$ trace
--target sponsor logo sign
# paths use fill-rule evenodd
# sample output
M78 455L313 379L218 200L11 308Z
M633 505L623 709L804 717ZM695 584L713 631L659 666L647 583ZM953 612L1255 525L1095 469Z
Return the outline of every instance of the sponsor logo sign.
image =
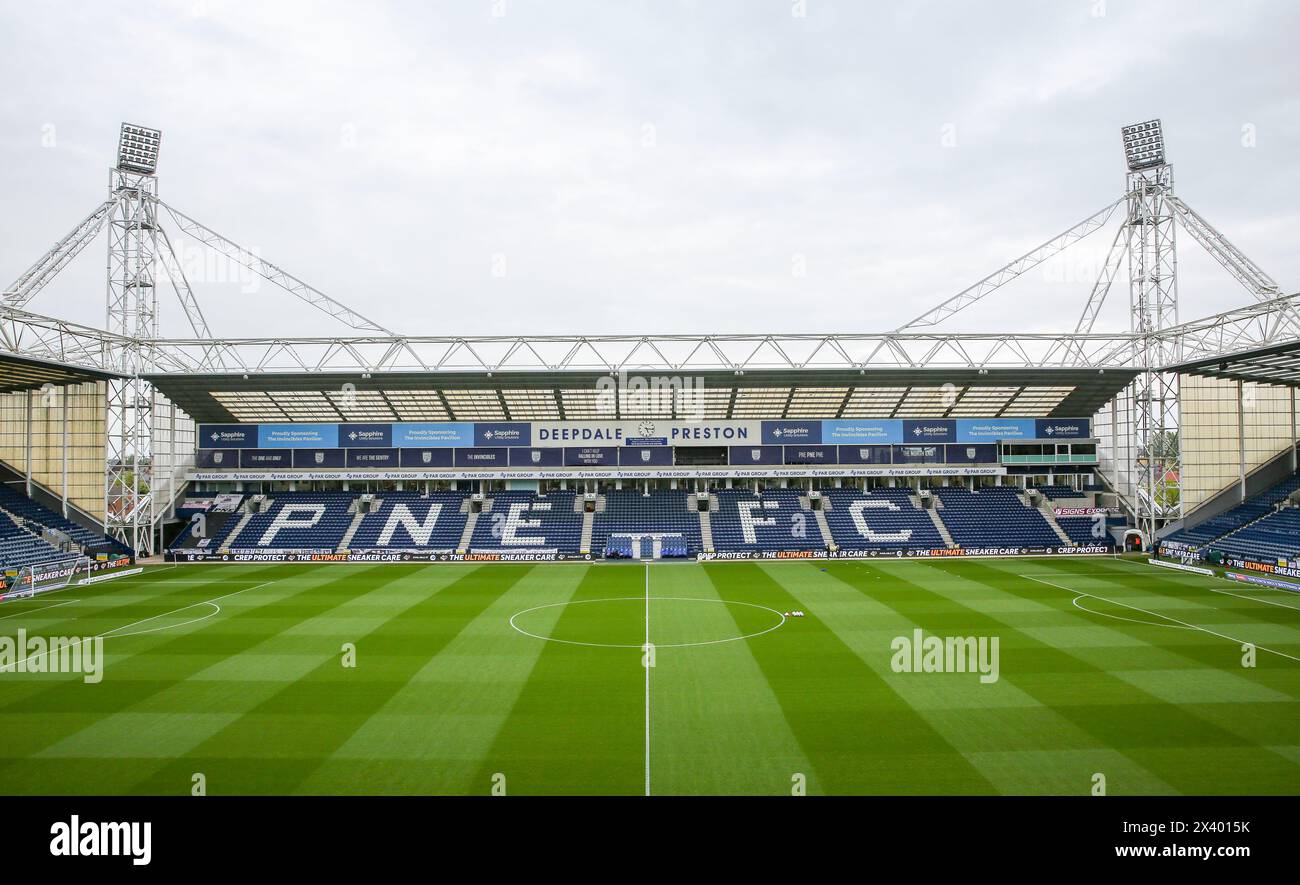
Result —
M258 425L202 424L198 427L197 440L199 448L210 449L233 449L258 447Z
M1091 420L1086 418L1080 419L1035 419L1035 438L1044 440L1059 439L1071 440L1076 439L1086 439L1091 437Z
M1035 419L1005 418L955 419L955 443L995 443L1001 441L1035 439Z
M259 448L267 449L278 448L301 448L326 447L335 448L339 446L339 424L263 424L258 426L257 436Z
M348 423L340 426L339 433L339 445L344 447L373 448L389 448L394 446L392 429L393 425L386 423Z
M530 446L532 442L532 425L528 422L493 422L491 423L475 423L474 428L474 446Z
M470 423L430 422L432 423L401 423L392 425L392 445L401 448L439 448L468 447L474 445L474 425Z
M822 421L813 421L768 420L761 422L763 445L789 445L820 444L822 440Z
M890 444L903 442L903 421L899 419L838 419L822 421L821 442L848 445Z
M904 419L903 424L903 443L907 444L920 443L944 443L957 442L956 435L956 422L951 419L934 419L914 420Z

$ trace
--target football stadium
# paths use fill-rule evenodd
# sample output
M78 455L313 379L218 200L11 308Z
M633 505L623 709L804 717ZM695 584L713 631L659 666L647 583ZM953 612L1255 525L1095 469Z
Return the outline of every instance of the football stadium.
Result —
M6 288L0 301L0 621L0 792L7 794L793 795L1261 795L1300 793L1300 476L1297 472L1296 386L1300 381L1300 295L1289 294L1176 193L1158 119L1124 127L1115 143L1124 188L1100 210L895 330L874 333L419 337L388 330L159 197L161 131L123 123L105 199ZM336 320L336 337L215 337L176 255L185 237L258 275L271 293ZM1006 284L1089 236L1114 238L1095 284L1081 287L1078 318L1057 332L947 332ZM108 242L106 328L34 313L38 293L102 234ZM1222 311L1186 321L1178 310L1175 231L1226 269ZM183 314L192 336L160 337L161 311ZM1095 327L1107 298L1129 319L1118 332Z

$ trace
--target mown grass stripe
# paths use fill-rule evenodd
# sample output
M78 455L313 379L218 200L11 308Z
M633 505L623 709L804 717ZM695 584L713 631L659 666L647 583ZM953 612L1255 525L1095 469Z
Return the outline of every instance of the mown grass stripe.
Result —
M795 620L786 628L746 641L749 649L785 713L785 717L806 755L810 758L827 793L880 794L923 792L963 794L993 792L993 786L948 742L828 628L815 616ZM804 608L804 604L760 566L747 563L704 566L704 572L722 597L761 603L781 611Z
M534 568L508 588L427 663L298 787L303 792L343 792L364 784L367 792L391 794L488 794L490 781L476 779L487 755L531 673L545 643L518 635L509 625L510 615L533 606L569 600L580 584L585 568ZM541 610L532 624L545 632L559 617L560 607Z
M171 636L129 637L120 643L149 641L147 649L106 665L104 681L94 686L66 676L35 694L24 696L0 708L0 715L8 722L14 715L43 723L21 757L0 756L0 793L120 793L136 791L137 784L166 763L166 758L119 759L109 766L101 756L77 758L41 758L33 756L109 717L137 708L221 659L251 650L271 635L355 596L356 570L344 575L327 567L296 569L290 566L277 592L251 601L199 632ZM133 675L126 671L133 655L144 659ZM174 784L162 792L176 792L179 788ZM222 631L221 641L213 641L218 629Z
M715 586L702 580L698 567L670 565L651 568L652 640L659 645L651 683L653 730L651 747L653 792L662 795L790 795L795 773L802 775L808 794L824 793L824 786L786 718L785 713L744 640L680 647L667 647L674 643L711 640L767 629L775 618L769 612L723 604ZM689 602L663 597L682 597L716 601ZM746 629L737 629L738 618Z
M482 765L474 783L488 783L495 774L505 775L507 793L514 795L601 794L640 795L644 792L644 676L640 649L591 647L545 642L527 682L512 707ZM565 607L553 625L554 636L627 635L627 611L616 605L603 611L595 604ZM645 577L640 566L590 567L572 597L573 601L642 596ZM544 642L517 634L511 642Z
M938 594L912 583L913 588L928 596L938 596L963 609L972 630L1009 630L1019 638L1020 654L1033 655L1020 669L1004 650L1003 673L1041 702L1052 706L1063 716L1110 748L1121 752L1177 790L1187 793L1214 792L1206 784L1231 792L1264 793L1277 791L1277 757L1241 736L1198 717L1174 703L1158 698L1113 675L1074 649L1049 645L1020 630L1011 618L981 612L964 604L959 591ZM957 574L950 563L933 563L926 567L949 577L1041 603L1045 596L1021 581L1008 581L1007 573L983 563L965 561ZM1236 781L1230 784L1205 775L1226 754L1250 760L1238 772ZM1131 629L1147 631L1144 641L1159 651L1163 638L1153 634L1162 628L1135 626ZM1085 617L1080 611L1060 609L1065 618ZM1097 701L1078 704L1079 697L1092 693ZM1112 790L1122 791L1124 785L1112 782ZM1168 752L1178 747L1181 754Z
M376 591L411 588L416 594L393 606L377 626L372 619L359 619L351 628L345 619L320 641L334 653L306 675L278 689L193 749L184 764L162 768L144 787L176 782L194 765L207 774L210 793L272 792L292 793L428 661L480 614L505 589L526 575L532 566L475 567L449 582L441 581L437 566L427 566L361 590L372 596ZM356 646L356 667L343 667L343 642ZM337 792L365 792L363 783L340 782Z

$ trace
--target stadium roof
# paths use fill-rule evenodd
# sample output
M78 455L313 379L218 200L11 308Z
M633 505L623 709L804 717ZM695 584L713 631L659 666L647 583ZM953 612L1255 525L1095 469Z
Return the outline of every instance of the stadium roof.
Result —
M89 368L0 352L0 393L39 389L46 384L59 386L104 380L119 376L115 374Z
M620 391L617 418L799 419L916 417L1077 417L1093 415L1138 373L1131 369L964 369L823 370L817 369L694 373L670 396L637 397L634 389ZM217 423L558 420L592 420L612 417L600 410L601 380L611 377L598 372L394 373L313 373L236 374L171 374L147 376L157 389L197 421Z
M1189 362L1176 367L1177 371L1204 376L1277 385L1300 386L1300 340L1294 340L1287 343Z

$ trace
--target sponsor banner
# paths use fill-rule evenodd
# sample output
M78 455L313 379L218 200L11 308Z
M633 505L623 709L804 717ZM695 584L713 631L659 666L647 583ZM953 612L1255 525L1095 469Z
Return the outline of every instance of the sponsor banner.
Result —
M563 448L516 448L509 448L509 462L511 467L560 467L564 465Z
M622 447L617 449L619 465L632 467L643 466L668 467L673 465L673 449L669 447Z
M400 467L405 469L438 468L449 468L453 466L453 450L448 448L398 448Z
M508 448L502 447L457 448L454 453L454 466L459 468L508 467Z
M491 479L512 480L557 479L681 479L714 478L726 479L895 477L961 477L1006 476L1006 469L1000 465L856 467L850 466L819 467L815 465L780 467L770 466L746 467L741 465L696 467L671 467L639 469L634 467L527 469L505 468L507 449L502 448L499 467L488 474L472 467L494 467L490 464L457 465L463 469L445 469L310 471L295 470L231 471L189 471L185 479L192 481L235 481L244 482L267 481L355 480L414 481L430 479L449 480ZM461 449L456 452L482 451Z
M814 550L784 551L780 550L762 551L722 551L697 554L697 561L759 560L794 559L831 559L910 558L989 557L1078 555L1096 555L1113 553L1112 548L1097 545L1076 547L1034 547L964 548L853 550L844 548L834 551Z
M474 445L474 425L470 423L429 422L431 423L400 423L392 425L392 446L400 448L441 448L468 447Z
M1225 572L1225 577L1233 581L1249 583L1292 592L1300 593L1300 584L1252 575L1230 572Z
M368 468L383 469L395 468L399 466L398 450L394 448L367 448L353 449L346 450L346 466L350 469Z
M531 422L493 422L491 423L475 423L474 428L474 446L531 446Z
M390 448L394 446L392 429L393 425L386 423L348 423L340 426L339 435L339 444L346 447L377 448Z
M252 469L283 469L292 467L292 454L291 450L245 449L240 452L240 468L245 470Z
M257 447L262 449L285 448L308 448L323 447L336 448L340 445L338 424L262 424L257 427Z
M310 424L198 424L197 446L201 449L294 448L436 448L518 446L558 447L587 445L640 446L669 445L878 445L912 443L986 443L1034 439L1090 439L1091 419L1042 419L1020 418L974 419L898 419L774 420L640 420L519 422L426 422Z
M956 421L951 419L934 419L918 420L904 419L903 424L903 443L943 443L956 442Z
M761 422L762 443L774 445L778 444L787 445L820 444L822 440L822 422L814 420L803 421L781 420L766 420Z
M1034 439L1036 434L1035 419L1001 418L991 419L956 419L956 443L996 443L1000 441L1008 441Z
M1035 437L1039 439L1063 439L1067 440L1091 438L1091 420L1087 418L1080 419L1035 419Z
M892 448L888 445L862 446L858 445L839 445L838 450L838 459L841 464L865 464L886 465L892 463Z
M821 442L829 444L852 445L884 445L903 442L903 421L899 419L840 419L822 421Z
M1108 515L1112 512L1109 508L1069 507L1058 507L1053 509L1053 514L1057 517L1082 517L1091 516L1099 514L1104 515ZM1188 545L1175 545L1185 547ZM1187 548L1190 550L1195 548Z
M335 448L336 449L295 449L292 453L292 460L294 468L300 469L329 468L345 468L344 450Z
M258 444L258 425L200 424L197 435L199 448L224 449L256 448Z
M589 554L568 554L551 551L484 551L459 554L448 551L379 549L341 552L330 551L242 550L213 553L189 550L168 551L164 559L168 562L186 563L193 562L264 563L356 563L455 562L459 563L592 561L595 557Z
M734 465L783 465L784 453L783 446L756 446L729 446L729 464Z
M1216 574L1210 569L1182 563L1178 563L1151 558L1147 560L1149 565L1190 572L1212 577Z
M1300 579L1300 567L1289 566L1278 563L1266 563L1249 561L1236 557L1224 557L1222 563L1228 567L1248 571L1279 575L1284 577Z
M618 448L610 446L604 447L564 447L564 463L566 467L615 466L618 462Z
M786 464L807 464L836 463L837 457L837 447L830 445L788 445L784 447L784 460Z
M964 445L959 443L945 446L945 459L948 464L998 463L998 444L974 444Z
M237 469L240 463L239 458L240 449L198 449L195 454L195 466L199 469Z

